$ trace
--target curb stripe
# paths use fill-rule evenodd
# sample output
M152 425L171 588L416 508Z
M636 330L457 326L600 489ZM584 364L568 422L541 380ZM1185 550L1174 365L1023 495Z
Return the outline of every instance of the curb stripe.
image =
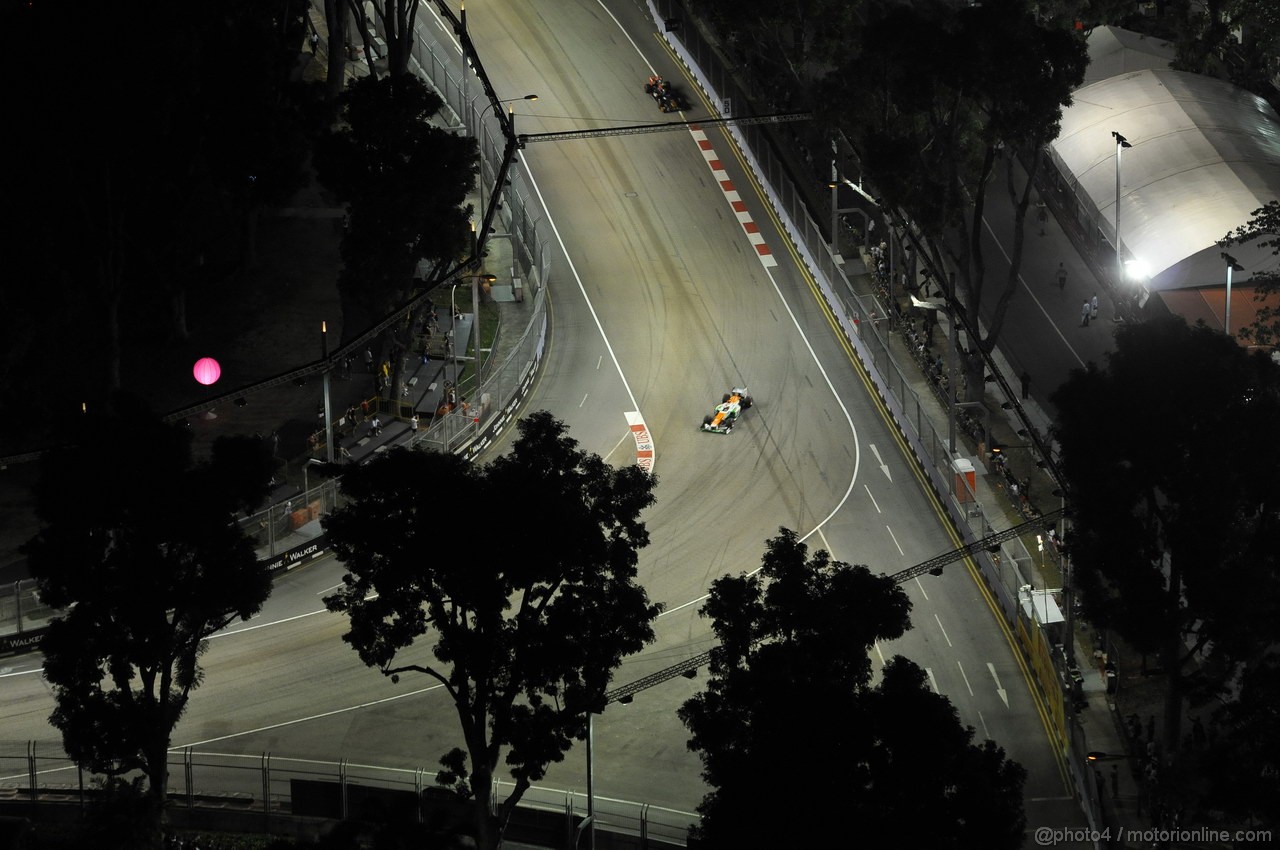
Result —
M777 263L746 206L724 167L705 131L697 125L690 125L690 133L701 151L715 179L761 261L762 265L769 267L776 267ZM632 423L633 432L638 427L643 429L643 423Z

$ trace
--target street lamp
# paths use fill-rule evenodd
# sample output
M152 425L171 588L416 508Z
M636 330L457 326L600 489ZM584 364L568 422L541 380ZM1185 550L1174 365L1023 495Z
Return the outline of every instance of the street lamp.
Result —
M1239 272L1244 270L1233 257L1225 252L1221 252L1221 256L1226 265L1226 295L1224 321L1224 332L1230 337L1231 297L1232 277L1233 271Z
M326 460L331 464L334 460L333 435L330 399L330 370L327 363L323 373L323 399L325 426ZM327 338L327 322L322 320L321 334L322 338L322 359L327 361L329 356Z
M1123 285L1124 276L1120 230L1121 167L1122 149L1133 147L1125 137L1116 131L1110 132L1116 143L1115 170L1116 197L1115 208L1115 241L1117 286Z
M478 120L481 135L480 158L480 171L478 184L479 192L479 209L481 221L485 219L484 188L484 174L485 152L487 145L487 128L484 121L486 114L500 104L507 104L519 101L537 101L540 97L536 94L528 94L520 97L493 101L481 111Z

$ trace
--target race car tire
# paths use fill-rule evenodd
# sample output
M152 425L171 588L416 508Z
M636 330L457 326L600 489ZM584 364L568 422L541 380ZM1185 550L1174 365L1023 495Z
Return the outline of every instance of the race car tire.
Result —
M753 402L752 398L749 396L743 396L741 400L741 406L744 410L748 409L752 406Z
M723 395L722 399L722 403L726 403L729 402L730 398L731 397L729 393L727 393Z
M709 415L704 417L703 424L704 428L710 426L713 418Z

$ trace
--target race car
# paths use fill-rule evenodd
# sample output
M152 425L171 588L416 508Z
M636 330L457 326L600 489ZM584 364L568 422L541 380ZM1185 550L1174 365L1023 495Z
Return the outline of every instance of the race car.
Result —
M657 75L652 75L647 81L644 88L645 92L653 97L662 112L666 113L687 110L689 106L687 101L679 91L668 81Z
M748 394L746 387L736 387L723 396L722 403L717 405L713 413L705 417L701 427L702 431L724 434L731 432L742 412L752 406L753 400Z

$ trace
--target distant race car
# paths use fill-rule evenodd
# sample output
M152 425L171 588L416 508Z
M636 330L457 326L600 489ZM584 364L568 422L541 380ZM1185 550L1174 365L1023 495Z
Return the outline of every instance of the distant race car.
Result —
M701 426L702 431L724 434L731 432L742 412L751 407L753 402L752 398L747 394L747 388L737 386L723 396L722 403L716 406L714 413L705 417Z

